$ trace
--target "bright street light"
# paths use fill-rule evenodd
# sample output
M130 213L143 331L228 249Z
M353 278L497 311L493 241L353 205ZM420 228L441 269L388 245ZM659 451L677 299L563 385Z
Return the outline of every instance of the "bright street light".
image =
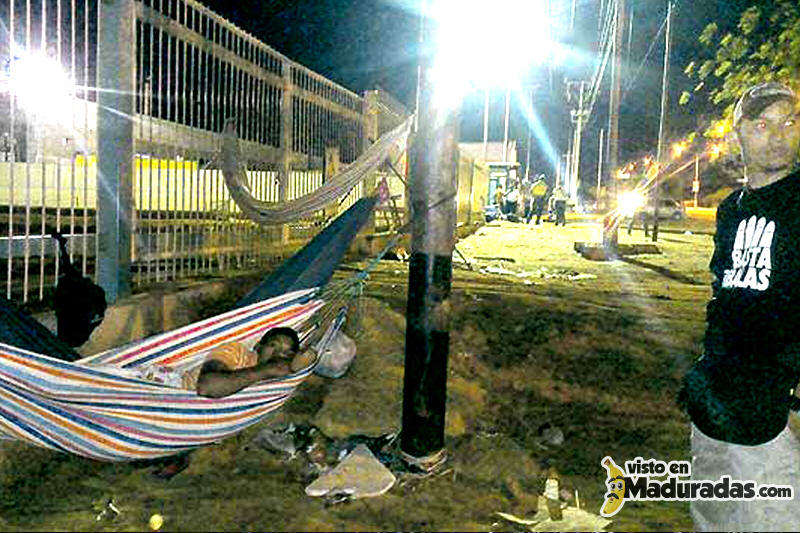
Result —
M430 15L438 25L433 77L437 86L443 89L442 98L458 99L471 88L514 88L520 85L523 76L532 65L545 60L552 50L549 23L545 0L496 0L490 3L483 0L432 0Z
M724 120L717 121L713 127L710 133L712 137L721 139L727 135L731 131L732 125L729 120L723 119Z
M673 159L677 159L681 157L681 155L685 152L687 148L687 144L684 142L680 142L672 144L672 155Z
M57 61L43 54L22 52L8 61L4 75L9 90L15 94L24 110L37 116L45 123L68 125L71 117L71 112L75 90L74 83Z
M720 156L724 151L724 145L720 142L716 142L709 145L708 150L709 160L713 161L720 157Z
M628 191L618 195L617 203L618 207L618 211L621 216L632 217L637 210L645 205L645 198L643 194L637 191Z

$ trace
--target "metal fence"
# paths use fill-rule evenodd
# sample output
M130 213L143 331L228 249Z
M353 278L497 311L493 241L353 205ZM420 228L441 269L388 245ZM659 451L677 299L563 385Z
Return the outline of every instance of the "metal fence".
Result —
M0 0L0 18L9 30L0 36L0 215L0 270L5 276L5 296L19 302L47 302L59 273L56 244L47 234L54 229L67 235L72 262L105 288L109 301L157 283L224 272L258 269L277 261L293 246L313 236L337 209L336 205L316 216L281 227L261 227L243 217L228 193L217 159L225 121L234 118L252 195L261 200L278 202L296 198L317 189L338 166L355 160L365 147L405 118L409 112L380 89L358 95L292 61L194 0ZM404 160L385 170L394 205L377 211L371 231L384 231L403 222L405 210ZM345 209L375 185L375 180L359 185L339 202L338 210ZM464 196L473 190L460 183L459 213L472 220L475 207Z
M58 275L57 248L47 232L58 229L68 237L71 257L85 275L97 277L109 293L97 256L116 256L107 271L131 270L130 285L143 289L153 283L235 269L255 269L280 259L288 243L309 238L321 228L321 217L298 221L285 227L262 228L244 218L230 198L216 160L224 121L234 117L253 197L268 201L290 200L315 190L325 179L325 154L331 152L344 164L353 161L365 147L365 99L285 57L194 0L8 0L0 6L0 17L9 30L0 43L3 64L0 97L0 220L7 231L0 241L0 267L4 267L6 296L22 302L46 299ZM110 224L98 220L98 203L114 205ZM344 209L364 194L361 185L340 202ZM118 249L109 250L103 238L116 238ZM111 287L111 299L125 292L124 287Z

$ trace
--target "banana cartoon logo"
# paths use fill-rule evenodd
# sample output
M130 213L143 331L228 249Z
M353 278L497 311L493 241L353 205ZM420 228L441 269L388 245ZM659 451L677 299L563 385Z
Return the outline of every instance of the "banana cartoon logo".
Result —
M625 472L615 463L611 457L607 456L601 461L601 465L607 470L607 483L609 490L605 495L606 499L600 511L601 516L608 518L615 515L621 509L624 504L625 490Z

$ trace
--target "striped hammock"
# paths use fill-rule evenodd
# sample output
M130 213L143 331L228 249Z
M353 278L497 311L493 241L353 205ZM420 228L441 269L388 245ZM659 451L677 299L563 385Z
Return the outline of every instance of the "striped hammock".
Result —
M225 343L235 341L251 346L268 330L277 327L291 327L307 340L315 327L313 318L325 303L319 288L294 292L249 305L187 326L71 363L0 343L0 434L35 445L103 461L124 461L162 457L214 442L241 431L281 406L314 369L314 365L284 377L263 381L228 397L215 399L198 396L194 391L183 390L133 377L131 370L158 364L180 371L201 364L209 351Z

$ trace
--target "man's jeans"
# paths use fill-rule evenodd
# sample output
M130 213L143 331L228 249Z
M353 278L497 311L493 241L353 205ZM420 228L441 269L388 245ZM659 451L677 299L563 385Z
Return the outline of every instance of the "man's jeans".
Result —
M732 480L754 481L761 485L790 485L794 487L794 500L739 500L725 501L697 500L690 503L691 514L696 531L800 531L800 442L787 426L775 439L762 445L748 446L732 444L710 438L692 425L691 435L692 461L692 479L718 481L722 475L730 475Z

